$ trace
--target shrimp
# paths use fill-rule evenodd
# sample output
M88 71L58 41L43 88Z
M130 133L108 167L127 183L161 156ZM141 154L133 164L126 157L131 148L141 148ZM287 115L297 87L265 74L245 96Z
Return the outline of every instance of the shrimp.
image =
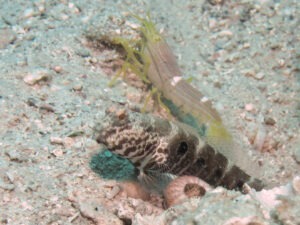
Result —
M198 131L199 135L207 141L207 143L222 153L226 152L233 144L232 136L225 127L219 114L213 107L211 102L199 91L183 78L181 70L171 49L163 37L159 34L149 15L147 20L135 15L133 16L140 21L141 25L139 29L143 37L139 42L138 47L129 47L129 43L119 38L115 40L115 43L121 44L127 53L126 64L122 69L122 73L125 71L124 67L129 68L143 79L147 84L151 84L154 88L153 92L158 91L160 97L158 100L163 103L163 107L180 121L193 127Z

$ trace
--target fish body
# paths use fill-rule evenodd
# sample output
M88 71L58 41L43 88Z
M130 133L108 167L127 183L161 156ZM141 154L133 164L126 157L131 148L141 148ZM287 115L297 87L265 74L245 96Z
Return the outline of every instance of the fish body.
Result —
M130 111L126 111L126 116L119 117L115 111L108 112L104 120L100 122L95 126L97 142L106 145L108 149L114 153L130 160L139 171L143 178L156 174L173 174L178 176L183 175L194 175L204 180L214 186L220 185L230 189L241 189L244 183L248 183L253 188L260 190L263 186L260 180L251 178L251 177L229 161L225 156L215 150L201 138L195 130L189 126L185 124L156 117L147 114L143 114Z

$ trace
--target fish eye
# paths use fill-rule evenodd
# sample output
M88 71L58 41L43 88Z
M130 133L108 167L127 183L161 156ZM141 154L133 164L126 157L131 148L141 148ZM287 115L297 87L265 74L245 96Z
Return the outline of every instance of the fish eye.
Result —
M177 149L177 154L182 155L183 155L187 152L188 148L188 146L186 142L182 141L182 143L181 141Z

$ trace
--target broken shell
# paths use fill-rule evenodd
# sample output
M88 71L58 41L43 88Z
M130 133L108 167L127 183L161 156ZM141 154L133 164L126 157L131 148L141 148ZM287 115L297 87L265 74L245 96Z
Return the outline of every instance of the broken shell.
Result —
M207 191L211 190L211 189L210 185L198 178L193 176L183 176L173 180L167 187L164 191L165 203L168 208L174 205L179 204L190 198L195 197L199 197L204 196Z
M298 176L297 176L293 179L292 184L293 190L298 194L300 194L300 177Z
M41 82L42 81L47 81L51 80L51 76L49 71L46 69L38 69L36 70L31 72L26 75L23 80L24 80L25 83L29 85L34 85Z

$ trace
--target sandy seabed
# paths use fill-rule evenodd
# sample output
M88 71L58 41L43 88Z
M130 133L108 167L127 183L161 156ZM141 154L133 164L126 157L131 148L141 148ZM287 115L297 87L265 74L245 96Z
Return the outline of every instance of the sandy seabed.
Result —
M193 1L106 1L94 0L6 1L2 0L0 10L0 202L0 224L155 224L200 224L294 224L299 224L299 199L300 143L300 127L299 22L300 2L296 0L280 1L276 0L252 1ZM147 11L151 12L153 20L172 48L186 77L194 77L192 84L212 100L235 139L245 149L245 154L259 162L262 172L261 176L270 191L245 195L232 191L218 190L202 199L195 199L172 210L163 210L161 196L153 196L147 201L128 197L121 184L113 180L103 180L89 168L89 162L92 155L98 152L101 147L93 140L93 125L104 117L106 109L116 102L139 107L143 98L147 95L143 84L134 77L128 82L120 79L113 88L108 87L108 83L117 71L112 62L119 61L120 54L112 48L96 48L91 39L115 33L121 36L136 33L130 27L137 27L139 22L129 16L130 11L144 17ZM265 205L257 200L275 193L285 193L287 197L278 202L277 208Z

